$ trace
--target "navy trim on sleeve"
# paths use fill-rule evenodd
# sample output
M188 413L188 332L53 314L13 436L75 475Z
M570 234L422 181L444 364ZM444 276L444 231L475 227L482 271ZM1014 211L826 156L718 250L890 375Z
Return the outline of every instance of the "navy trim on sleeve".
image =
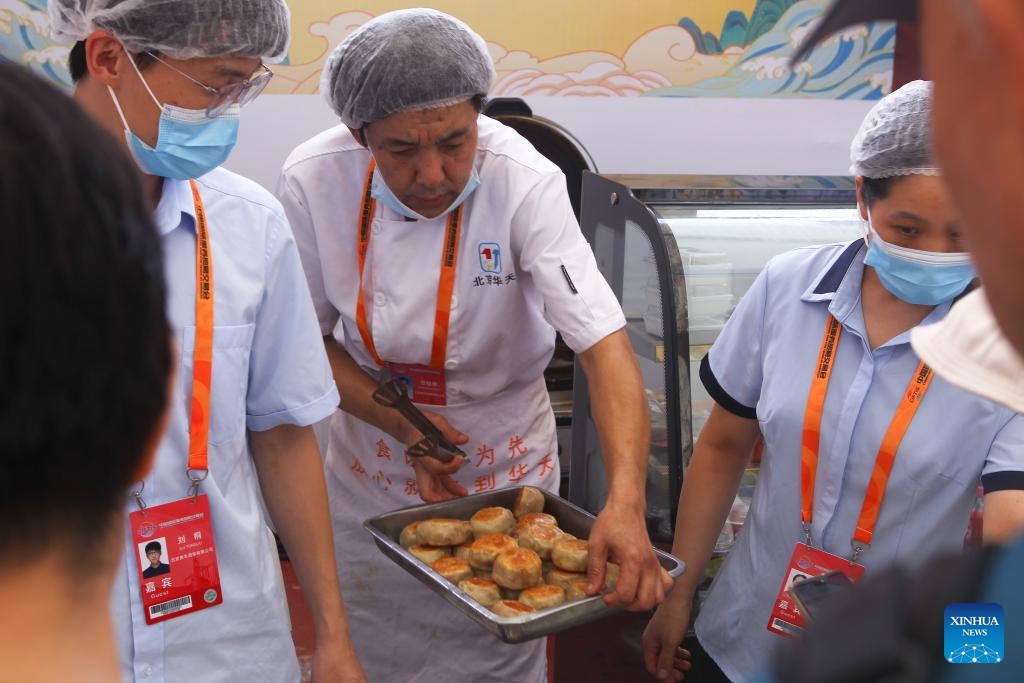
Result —
M983 489L985 494L1003 490L1024 490L1024 472L1018 471L1001 471L988 474L982 476L982 483Z
M851 243L837 259L821 279L815 289L813 294L834 294L838 289L857 254L865 244L865 240L861 238Z
M748 419L756 419L756 408L745 406L734 399L721 387L710 366L709 355L706 354L701 362L699 373L701 381L713 400L726 410L740 417Z

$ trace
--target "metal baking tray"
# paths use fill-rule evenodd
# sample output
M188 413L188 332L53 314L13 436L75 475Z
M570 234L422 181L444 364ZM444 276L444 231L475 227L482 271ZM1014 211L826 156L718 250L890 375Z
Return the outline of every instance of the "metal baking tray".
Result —
M520 617L503 617L496 615L435 572L400 545L399 539L402 528L415 521L443 517L467 520L481 508L492 506L512 508L521 487L513 487L437 503L410 507L370 518L363 523L383 553L476 622L486 630L507 643L518 643L581 625L617 613L621 609L608 607L599 595ZM596 517L549 492L541 490L545 497L544 512L551 514L556 518L561 529L580 538L587 538ZM655 549L660 563L674 579L684 572L684 563L670 554Z

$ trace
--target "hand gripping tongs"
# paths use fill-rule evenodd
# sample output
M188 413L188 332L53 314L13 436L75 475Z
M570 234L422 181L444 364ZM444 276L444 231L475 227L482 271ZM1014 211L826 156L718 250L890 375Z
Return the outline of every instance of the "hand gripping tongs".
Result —
M467 458L466 454L457 446L446 438L438 427L409 400L404 380L393 379L383 382L375 391L372 396L378 404L395 409L417 429L424 434L423 438L407 449L407 453L412 457L432 457L446 464L450 462L456 457Z

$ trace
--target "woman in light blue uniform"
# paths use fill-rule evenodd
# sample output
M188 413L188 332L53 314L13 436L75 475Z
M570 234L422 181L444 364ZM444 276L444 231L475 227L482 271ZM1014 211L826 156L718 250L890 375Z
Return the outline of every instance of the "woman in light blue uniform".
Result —
M912 327L944 318L954 300L971 288L975 274L960 237L959 220L930 154L929 125L932 84L916 81L883 98L867 116L851 148L860 211L867 225L866 238L850 243L800 249L774 258L755 281L701 366L701 380L717 402L694 450L681 496L673 551L689 566L644 633L645 666L662 680L681 680L688 673L705 680L743 680L753 675L798 623L779 616L791 607L783 589L789 577L809 566L842 568L868 574L892 564L914 565L935 554L960 548L979 480L985 490L985 541L1002 540L1018 528L1024 513L1011 503L1015 490L1024 489L1024 416L933 377L908 344ZM686 650L678 648L687 629L694 590L702 577L759 433L766 442L759 480L744 527L710 590Z

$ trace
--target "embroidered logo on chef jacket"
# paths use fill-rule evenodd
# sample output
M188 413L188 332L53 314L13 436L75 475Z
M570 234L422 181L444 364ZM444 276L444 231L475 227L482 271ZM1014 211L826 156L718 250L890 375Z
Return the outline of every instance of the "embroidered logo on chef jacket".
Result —
M478 243L478 252L480 265L483 272L495 274L501 273L501 251L498 243L486 242Z

